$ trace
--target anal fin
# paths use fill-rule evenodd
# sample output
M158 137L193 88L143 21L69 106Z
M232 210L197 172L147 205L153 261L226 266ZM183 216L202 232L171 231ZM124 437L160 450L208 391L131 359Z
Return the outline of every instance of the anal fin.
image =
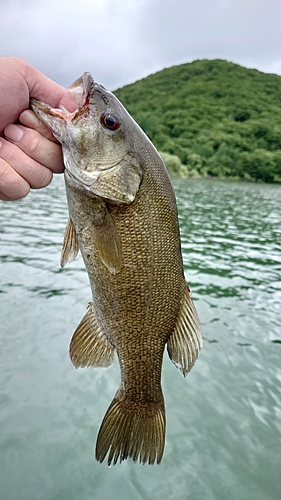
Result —
M77 235L71 218L69 218L65 230L63 244L61 254L60 264L62 268L68 263L73 261L76 258L79 251L79 245Z
M191 370L197 359L203 344L201 328L197 312L192 299L187 283L185 281L180 309L176 326L167 343L167 348L169 356L176 366L180 369L184 376Z
M98 323L95 316L92 303L89 303L87 311L74 333L71 341L69 351L71 360L75 367L108 367L113 363L115 356L115 348L112 346L104 333Z

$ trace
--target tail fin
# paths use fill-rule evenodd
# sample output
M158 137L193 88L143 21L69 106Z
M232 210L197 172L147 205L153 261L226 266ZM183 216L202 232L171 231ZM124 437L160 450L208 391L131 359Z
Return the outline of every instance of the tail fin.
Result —
M102 463L109 450L108 465L115 465L119 459L120 462L130 457L135 461L139 460L143 464L147 462L152 465L156 460L159 465L163 455L165 440L165 415L164 400L157 404L153 403L141 404L133 403L125 399L119 400L117 394L108 409L101 426L98 436L96 446L96 459Z

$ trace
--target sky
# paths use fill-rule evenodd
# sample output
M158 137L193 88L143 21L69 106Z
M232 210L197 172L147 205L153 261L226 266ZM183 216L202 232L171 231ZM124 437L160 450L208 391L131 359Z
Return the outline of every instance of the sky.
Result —
M281 74L281 0L0 0L0 55L21 57L59 83L67 87L85 71L90 71L95 79L109 89L113 90L140 79L164 68L198 59L223 59L265 72Z

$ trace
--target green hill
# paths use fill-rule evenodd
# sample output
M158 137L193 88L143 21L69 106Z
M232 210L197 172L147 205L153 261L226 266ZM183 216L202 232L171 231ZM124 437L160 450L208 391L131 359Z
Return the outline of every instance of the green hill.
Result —
M181 175L208 176L227 178L240 178L250 180L270 182L281 182L281 77L273 74L267 74L222 60L199 60L191 63L171 67L151 75L146 78L117 90L115 93L162 154L169 169Z

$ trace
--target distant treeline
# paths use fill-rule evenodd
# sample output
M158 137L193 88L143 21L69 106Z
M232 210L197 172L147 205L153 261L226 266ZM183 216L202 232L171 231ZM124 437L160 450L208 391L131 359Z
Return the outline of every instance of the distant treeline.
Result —
M271 182L281 182L281 76L263 73L221 60L200 60L192 63L171 67L117 90L116 95L143 129L161 153L168 168L172 174L184 176L203 176Z

